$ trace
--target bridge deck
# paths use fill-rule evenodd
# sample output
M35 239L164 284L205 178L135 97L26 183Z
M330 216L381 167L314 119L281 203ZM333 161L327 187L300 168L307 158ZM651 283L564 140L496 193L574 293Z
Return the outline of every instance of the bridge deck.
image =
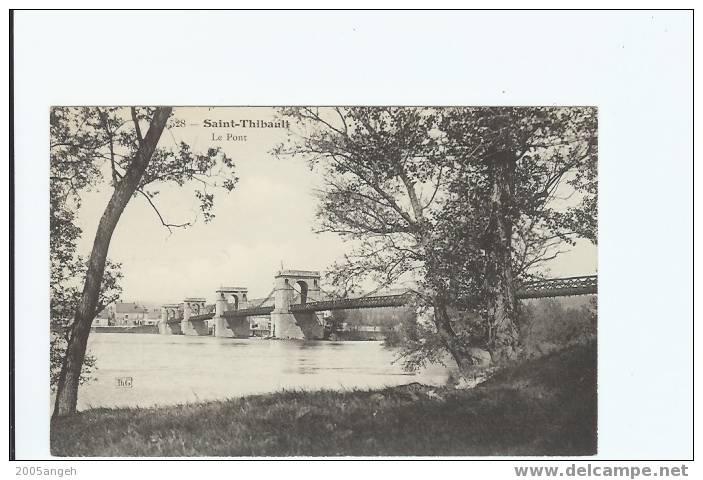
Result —
M597 276L582 276L552 279L530 282L520 286L516 294L517 299L541 298L593 294L597 294Z
M400 294L398 295L375 296L347 299L341 299L313 302L302 304L295 304L290 306L291 312L309 312L348 309L376 308L383 307L397 307L406 305L410 299L409 294Z
M272 306L263 306L261 307L257 307L235 310L225 311L224 314L225 318L236 318L241 317L254 316L269 315L273 311L274 307Z
M597 294L597 276L593 275L543 280L527 283L519 286L516 295L517 299L524 299ZM399 307L407 305L412 299L412 292L398 295L374 296L346 299L338 299L290 305L291 313L298 313L350 309L376 308L383 307ZM274 306L263 306L223 312L226 318L236 318L269 315L274 310ZM191 321L207 320L214 317L214 312L190 317ZM179 323L182 319L171 319L168 323Z

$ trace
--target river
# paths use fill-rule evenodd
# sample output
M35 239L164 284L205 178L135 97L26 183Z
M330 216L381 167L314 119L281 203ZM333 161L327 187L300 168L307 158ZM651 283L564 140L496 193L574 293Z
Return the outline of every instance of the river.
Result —
M96 359L97 368L92 375L93 379L80 387L78 405L79 410L98 407L140 406L144 407L229 398L288 389L330 389L377 388L417 382L439 385L446 383L450 369L440 366L432 366L415 373L405 372L399 363L393 363L397 352L386 348L379 342L286 341L119 333L94 333L90 336L88 349Z

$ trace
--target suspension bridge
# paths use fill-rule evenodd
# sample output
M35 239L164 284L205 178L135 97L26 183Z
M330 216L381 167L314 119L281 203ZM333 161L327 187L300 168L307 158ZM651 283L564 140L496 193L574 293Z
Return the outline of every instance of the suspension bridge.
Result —
M158 327L161 334L209 335L212 329L217 337L248 337L250 333L250 317L269 317L271 324L271 336L279 338L304 338L309 339L322 338L324 334L324 323L317 313L339 310L352 310L391 307L405 307L412 303L414 293L409 291L396 294L362 296L357 298L322 299L320 287L320 273L316 271L292 270L282 270L275 275L274 288L265 299L250 302L247 298L248 291L246 287L222 287L216 291L215 312L205 312L206 302L205 298L188 297L180 304L170 304L162 306L162 317ZM527 299L597 294L597 275L537 280L519 285L516 294L517 299Z

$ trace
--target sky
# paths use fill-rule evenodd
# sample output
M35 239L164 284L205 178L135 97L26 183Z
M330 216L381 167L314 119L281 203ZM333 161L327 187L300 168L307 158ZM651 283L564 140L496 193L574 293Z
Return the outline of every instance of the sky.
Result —
M207 107L182 107L174 109L174 118L183 119L186 126L167 129L162 136L163 145L184 141L196 152L217 145L234 160L239 181L233 192L215 191L214 220L206 224L200 218L188 229L175 229L169 233L143 197L134 197L127 206L112 237L108 258L122 263L122 300L153 303L179 302L186 297L204 297L211 302L219 286L243 286L249 288L249 298L264 297L272 290L274 274L281 269L324 270L350 248L337 234L314 234L313 227L317 200L312 191L323 182L318 173L310 170L304 159L294 158L279 159L270 154L271 149L286 138L287 130L280 128L206 128L203 121L275 120L275 112L273 108ZM157 189L162 193L154 200L167 222L177 224L194 220L199 206L191 188L166 185ZM597 266L596 247L585 241L580 241L570 251L559 256L547 265L551 277L595 274ZM89 253L98 222L112 191L106 184L100 190L85 193L78 219L84 233L78 249L85 254ZM239 137L245 135L246 141L226 140L227 133ZM213 139L213 135L222 136L222 140Z

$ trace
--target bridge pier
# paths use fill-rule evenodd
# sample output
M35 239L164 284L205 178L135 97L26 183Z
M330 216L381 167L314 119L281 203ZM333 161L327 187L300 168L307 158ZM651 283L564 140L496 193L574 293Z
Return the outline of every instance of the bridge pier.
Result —
M250 335L250 330L248 317L232 318L228 318L224 315L229 311L235 311L242 307L246 306L247 300L247 288L241 287L221 287L216 292L215 315L213 319L215 328L215 336L223 338L248 338Z
M204 336L209 335L207 321L205 320L191 320L191 317L205 313L205 298L186 298L183 302L183 316L181 322L181 330L184 335L193 336Z
M272 337L283 339L304 339L305 337L301 328L296 324L294 316L290 313L284 312L276 312L275 310L271 313L272 331Z
M233 318L226 318L226 322L228 330L232 332L232 336L236 338L249 338L251 335L251 330L249 321L249 317L237 317Z
M161 311L161 318L158 325L158 330L160 334L167 335L178 335L182 334L181 325L179 318L180 316L180 305L176 304L167 304L162 306Z
M295 313L290 312L290 306L298 295L300 304L308 303L308 299L315 301L320 299L320 274L316 271L282 270L275 276L274 299L274 309L271 314L272 336L276 338L287 339L321 339L324 335L324 326L315 312Z
M215 312L215 316L213 317L214 333L216 337L234 337L233 333L227 326L226 320L224 316L224 313L226 309L226 303L224 291L217 289L216 293Z

